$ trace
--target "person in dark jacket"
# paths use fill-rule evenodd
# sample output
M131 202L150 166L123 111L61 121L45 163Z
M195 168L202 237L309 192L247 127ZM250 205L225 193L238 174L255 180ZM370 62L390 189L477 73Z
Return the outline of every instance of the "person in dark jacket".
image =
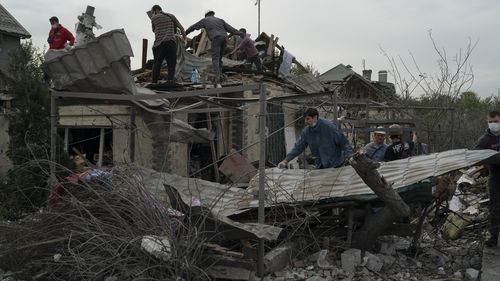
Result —
M392 142L386 149L384 157L384 161L388 162L396 160L405 159L412 156L413 146L413 142L408 143L402 140L402 134L403 134L401 125L396 124L392 124L394 125L389 126L389 130L391 142Z
M237 30L222 19L215 17L215 12L210 10L205 13L205 17L196 23L191 26L186 30L186 34L188 34L195 30L198 30L204 28L206 31L211 42L212 62L213 69L216 77L215 81L218 88L221 87L220 82L221 82L222 68L222 59L227 43L227 33L235 34L240 36L241 32Z
M490 195L489 208L490 238L485 243L486 246L491 248L498 246L498 237L500 226L500 163L496 164L491 164L489 167L489 179L488 183L489 187L489 197ZM500 151L500 111L490 111L487 117L488 128L484 134L480 138L474 149L491 149L496 151Z
M152 74L152 82L156 84L160 76L160 72L162 63L166 59L168 71L168 76L167 78L169 82L173 82L176 67L177 53L177 46L175 36L177 28L180 30L184 40L186 40L186 34L183 27L174 15L163 12L159 5L154 5L151 10L152 16L151 18L152 28L155 35L155 40L153 44L153 54L154 60Z
M256 49L255 45L255 41L250 38L250 34L246 34L246 29L242 28L239 31L241 32L240 36L242 39L238 46L237 45L234 49L230 54L231 55L235 53L240 49L244 49L247 59L246 57L246 62L250 64L254 64L256 68L258 71L262 71L262 63L258 53L257 47Z
M286 167L288 163L304 151L307 146L310 148L313 158L314 156L316 168L320 169L329 168L335 168L343 166L347 159L351 158L353 151L348 141L342 132L338 129L336 125L330 121L319 118L319 114L317 110L313 108L308 108L304 114L304 118L306 126L303 130L300 137L296 142L293 149L289 152L284 160L278 164L278 167Z
M61 25L57 17L53 16L49 20L51 27L47 41L49 44L49 49L58 50L65 48L65 44L69 41L69 45L73 47L75 39L72 33Z

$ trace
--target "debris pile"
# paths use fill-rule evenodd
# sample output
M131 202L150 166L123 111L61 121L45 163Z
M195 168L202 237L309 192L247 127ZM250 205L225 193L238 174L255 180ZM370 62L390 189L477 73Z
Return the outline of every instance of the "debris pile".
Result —
M54 205L18 222L5 222L1 224L2 236L0 236L0 263L2 269L9 270L12 277L27 280L135 280L139 279L158 280L204 280L206 276L201 266L204 249L203 244L208 239L201 230L195 230L196 223L187 224L185 215L170 209L151 195L143 186L141 178L132 169L112 170L112 178L97 177L86 180L80 179L77 183L66 182L62 185L65 192Z
M351 248L349 236L359 228L355 220L349 231L349 206L345 203L328 208L324 205L303 206L288 204L267 212L266 220L275 227L256 224L251 213L225 217L233 211L233 202L252 196L242 189L196 179L189 179L132 166L120 166L108 171L98 170L87 171L80 176L71 175L60 185L65 190L49 207L18 222L5 222L0 225L2 230L0 256L3 279L14 280L131 280L144 278L151 280L256 280L257 238L267 239L264 261L266 280L416 280L477 280L481 265L483 230L486 225L485 214L486 180L482 178L451 193L465 205L456 213L434 199L421 229L421 238L388 234L379 237L370 251ZM469 221L454 241L446 237L448 216L464 214L467 209ZM421 209L409 218L407 226L415 230ZM213 198L198 197L200 189L214 194ZM168 194L168 199L160 200L159 193ZM477 207L477 212L470 212L470 205ZM362 208L373 206L365 203Z

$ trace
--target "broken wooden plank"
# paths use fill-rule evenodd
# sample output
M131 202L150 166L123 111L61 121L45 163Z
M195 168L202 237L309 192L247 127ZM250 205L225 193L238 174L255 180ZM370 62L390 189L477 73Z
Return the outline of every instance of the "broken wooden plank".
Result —
M219 168L219 170L226 176L234 183L247 183L256 175L257 171L255 167L245 158L235 150L231 148L229 157L226 158Z
M196 51L194 55L197 57L199 57L202 52L205 51L206 46L208 41L207 34L206 30L204 29L203 29L201 34L201 38L197 48L196 47Z

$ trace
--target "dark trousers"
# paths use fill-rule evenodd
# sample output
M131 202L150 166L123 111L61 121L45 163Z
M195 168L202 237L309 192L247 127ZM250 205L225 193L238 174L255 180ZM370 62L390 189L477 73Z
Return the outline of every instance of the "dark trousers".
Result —
M250 68L251 66L251 64L253 64L255 65L257 70L260 71L262 71L262 63L260 58L257 53L257 55L254 56L246 59L247 62L250 63Z
M491 236L495 237L498 236L500 227L500 173L492 173L490 170L489 183L489 193L490 197L489 206L489 212L490 232Z
M221 79L223 63L222 65L222 59L227 43L227 38L223 36L217 36L211 40L212 63L213 68L216 79L215 83L220 83Z
M177 47L175 41L164 41L159 45L153 48L153 52L154 60L152 76L152 82L155 83L158 81L160 75L161 65L166 58L168 73L168 80L171 81L173 80L175 74L176 62L176 57Z

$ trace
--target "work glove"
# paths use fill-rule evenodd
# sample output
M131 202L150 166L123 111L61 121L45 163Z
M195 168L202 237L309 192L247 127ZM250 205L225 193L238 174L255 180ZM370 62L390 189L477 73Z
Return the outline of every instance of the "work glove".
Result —
M279 162L277 167L281 169L283 169L287 168L287 163L285 161L281 161L280 164Z

